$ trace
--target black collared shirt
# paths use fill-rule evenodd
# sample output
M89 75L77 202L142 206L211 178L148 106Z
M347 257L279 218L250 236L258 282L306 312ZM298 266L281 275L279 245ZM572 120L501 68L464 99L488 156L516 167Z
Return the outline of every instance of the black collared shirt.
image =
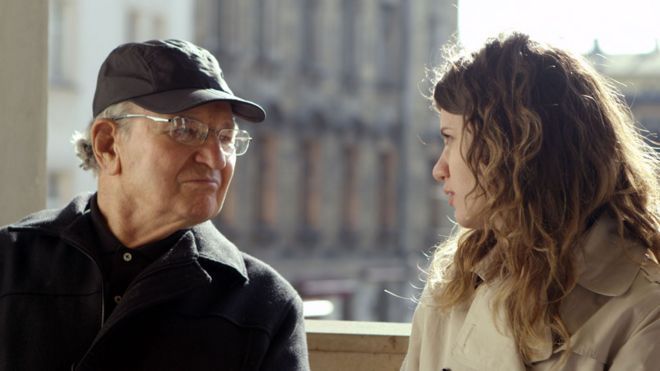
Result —
M178 241L185 231L178 231L164 239L134 248L128 248L119 241L110 230L103 215L98 208L96 194L92 199L90 205L92 224L98 238L98 256L104 280L104 311L106 320L120 302L123 295L131 283L144 269L163 255Z

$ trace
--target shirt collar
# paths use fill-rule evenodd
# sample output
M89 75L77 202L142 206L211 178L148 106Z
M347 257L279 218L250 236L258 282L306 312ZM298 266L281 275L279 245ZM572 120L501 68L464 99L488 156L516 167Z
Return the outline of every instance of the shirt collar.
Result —
M128 249L116 237L112 232L108 226L105 218L100 210L97 200L96 194L90 199L89 206L92 224L100 242L99 245L101 253L114 253L120 249ZM151 261L154 261L175 245L176 243L186 231L186 229L175 231L175 232L161 240L151 242L135 248L131 249L133 253L137 253L144 256Z
M124 246L123 245L110 230L105 219L98 206L96 194L94 194L89 201L89 214L91 218L92 225L100 243L98 245L101 253L112 253Z

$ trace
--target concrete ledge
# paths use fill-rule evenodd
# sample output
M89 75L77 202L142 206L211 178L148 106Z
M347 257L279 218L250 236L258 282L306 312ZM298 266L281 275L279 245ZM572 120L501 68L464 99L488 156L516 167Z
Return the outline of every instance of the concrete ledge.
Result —
M406 323L367 322L347 321L332 321L306 320L306 327L311 369L315 371L380 371L399 370L407 349L411 325Z

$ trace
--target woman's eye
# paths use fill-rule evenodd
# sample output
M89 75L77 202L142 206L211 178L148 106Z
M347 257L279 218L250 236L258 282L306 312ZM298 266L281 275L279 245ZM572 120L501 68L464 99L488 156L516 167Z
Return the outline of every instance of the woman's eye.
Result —
M451 139L451 136L447 134L443 133L442 134L443 141L446 145Z

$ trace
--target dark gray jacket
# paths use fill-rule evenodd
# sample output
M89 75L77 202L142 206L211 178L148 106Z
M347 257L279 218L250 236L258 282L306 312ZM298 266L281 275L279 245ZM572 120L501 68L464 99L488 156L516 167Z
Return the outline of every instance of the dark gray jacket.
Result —
M209 222L198 225L185 233L172 249L138 275L126 291L121 302L104 323L103 281L96 257L88 204L91 194L75 198L65 209L44 211L32 215L17 223L0 229L0 370L309 370L301 300L292 287L270 267L249 255L242 253Z

